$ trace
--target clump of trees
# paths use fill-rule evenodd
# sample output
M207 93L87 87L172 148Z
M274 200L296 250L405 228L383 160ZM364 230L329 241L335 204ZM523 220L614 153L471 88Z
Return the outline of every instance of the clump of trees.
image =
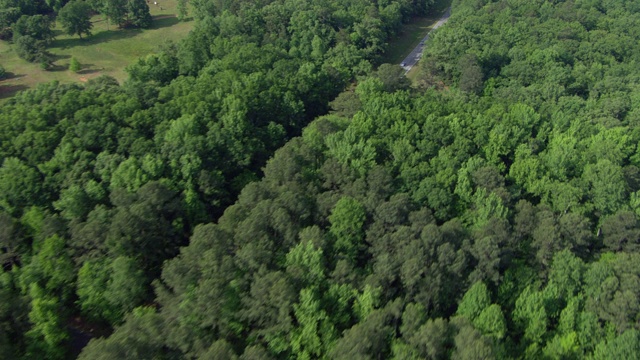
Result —
M54 19L60 23L66 33L70 35L78 35L81 39L84 34L90 37L92 26L91 18L96 12L102 14L110 21L121 27L132 27L147 28L152 25L152 20L146 0L110 0L106 1L78 0L18 0L14 1L4 0L0 2L0 39L13 42L15 50L19 57L31 62L40 62L49 65L51 56L46 49L53 39L53 31Z
M53 39L53 31L52 29L53 23L49 17L44 15L35 15L31 16L23 15L12 25L12 37L15 49L19 57L31 62L47 62L50 55L46 49Z
M103 15L110 23L115 24L119 27L134 27L147 28L151 26L152 20L149 10L148 4L146 0L109 0L105 1L97 1L93 2L93 6L94 10Z

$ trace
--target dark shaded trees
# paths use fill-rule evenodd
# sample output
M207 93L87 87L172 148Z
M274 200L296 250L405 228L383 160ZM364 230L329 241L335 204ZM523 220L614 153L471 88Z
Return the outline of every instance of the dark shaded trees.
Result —
M57 19L65 30L67 34L72 35L76 34L82 39L82 34L91 35L91 29L93 25L90 20L91 14L91 9L89 4L83 1L73 0L68 3L59 11Z

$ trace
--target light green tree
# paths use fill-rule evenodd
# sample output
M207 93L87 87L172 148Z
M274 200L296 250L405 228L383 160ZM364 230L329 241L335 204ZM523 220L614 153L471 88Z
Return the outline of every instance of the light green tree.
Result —
M74 57L72 57L69 64L69 70L76 73L81 70L81 65L78 60Z
M329 232L334 238L334 250L354 262L363 245L364 235L364 225L366 218L366 212L362 204L356 199L349 197L343 197L335 205L329 218L331 225Z

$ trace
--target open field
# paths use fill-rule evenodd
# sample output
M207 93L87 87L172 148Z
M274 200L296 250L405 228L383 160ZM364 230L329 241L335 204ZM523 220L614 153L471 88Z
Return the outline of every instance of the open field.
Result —
M154 20L151 29L120 29L107 23L100 14L92 19L93 25L92 36L87 37L69 36L63 33L60 27L55 28L56 38L48 48L55 58L53 69L46 71L41 69L39 63L30 63L19 58L12 49L12 45L6 42L0 42L0 63L11 76L7 79L0 81L0 98L10 97L18 91L34 87L39 83L57 80L61 82L84 82L91 78L106 74L114 77L121 82L127 78L124 68L140 57L156 51L158 46L169 40L176 41L185 37L193 26L193 22L179 22L175 16L177 0L155 0L159 3L156 7L151 0L150 11ZM76 74L66 69L72 56L82 64L82 70Z
M399 64L419 43L441 17L444 12L451 4L451 0L437 0L434 8L429 15L422 17L416 17L412 19L406 24L403 25L401 33L397 36L389 40L389 45L383 57L382 63Z

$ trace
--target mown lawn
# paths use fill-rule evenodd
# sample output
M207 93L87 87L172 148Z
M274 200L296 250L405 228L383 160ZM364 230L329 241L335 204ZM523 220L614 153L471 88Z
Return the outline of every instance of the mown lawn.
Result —
M10 75L7 79L0 81L0 98L10 97L18 91L34 87L39 83L57 80L61 82L84 82L91 78L106 74L114 77L121 82L127 78L124 68L140 57L156 51L160 45L169 40L176 41L186 36L193 26L193 21L181 22L175 17L177 0L156 0L159 4L155 5L150 1L150 11L154 20L151 29L120 29L107 23L102 16L96 16L92 19L93 25L92 36L80 38L76 36L66 36L58 26L55 30L56 38L48 49L54 56L55 61L51 70L46 71L41 69L39 63L30 63L17 57L10 43L0 41L0 63ZM83 67L78 73L69 72L68 67L71 57L75 57Z
M399 64L419 43L441 17L444 12L450 5L452 0L437 0L434 8L430 14L424 17L416 17L412 19L406 24L403 25L401 33L397 36L389 40L389 45L383 57L383 63Z

